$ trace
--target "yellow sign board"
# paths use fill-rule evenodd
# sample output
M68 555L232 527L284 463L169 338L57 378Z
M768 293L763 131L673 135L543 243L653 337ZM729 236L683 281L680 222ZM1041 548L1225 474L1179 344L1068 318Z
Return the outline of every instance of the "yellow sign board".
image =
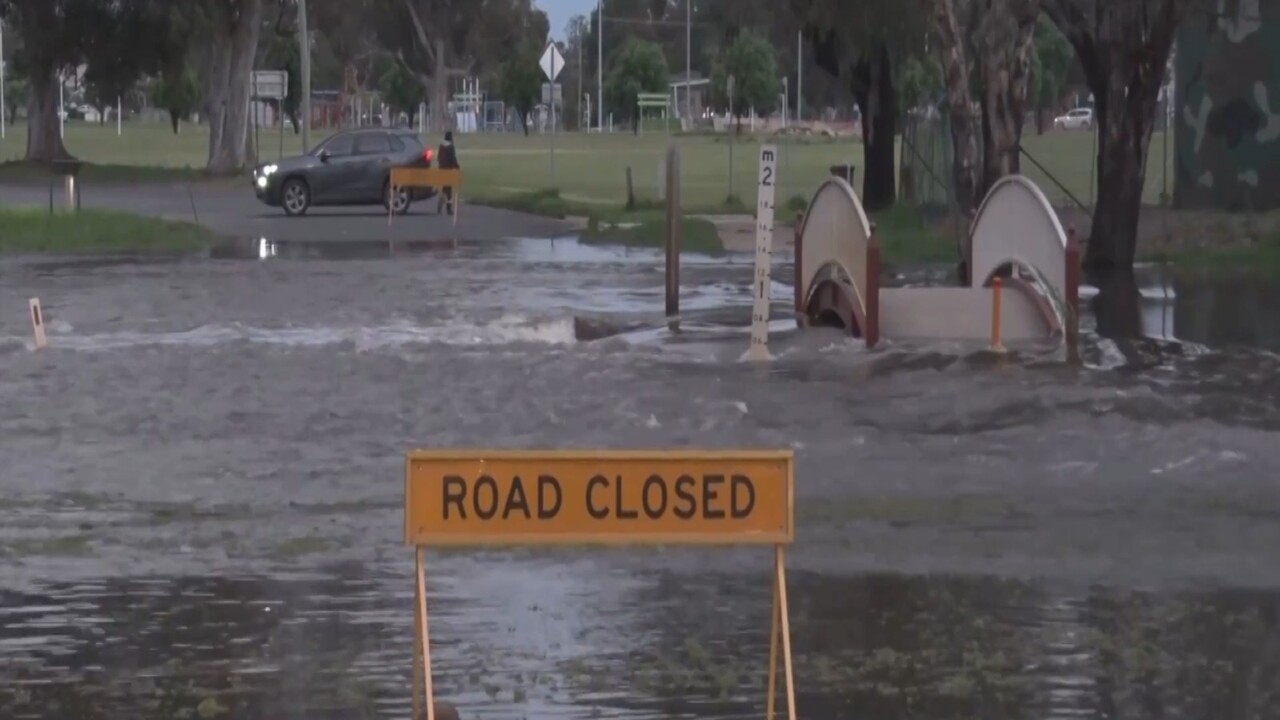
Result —
M458 169L426 168L394 168L391 172L391 185L397 187L429 187L442 188L447 187L458 188L462 186L462 171Z
M407 456L405 542L412 545L647 544L786 544L794 540L794 456L788 451L460 451L414 451Z

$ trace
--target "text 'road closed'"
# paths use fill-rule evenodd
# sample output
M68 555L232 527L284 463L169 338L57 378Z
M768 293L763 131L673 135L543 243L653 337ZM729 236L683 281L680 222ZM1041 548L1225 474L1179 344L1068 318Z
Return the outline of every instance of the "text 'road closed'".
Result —
M459 453L411 453L407 469L406 540L412 544L511 544L544 542L615 543L658 542L748 542L771 543L789 540L792 534L792 459L789 452L706 453L607 453L573 454L544 452L467 455Z

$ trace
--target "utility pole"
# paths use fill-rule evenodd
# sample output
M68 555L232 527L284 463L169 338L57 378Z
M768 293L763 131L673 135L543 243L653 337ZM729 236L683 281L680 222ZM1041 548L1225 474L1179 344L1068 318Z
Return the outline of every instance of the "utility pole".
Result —
M583 100L583 77L582 54L582 44L585 27L585 23L580 22L578 27L577 50L577 64L578 86L577 101L575 105L578 109L575 125L580 131L582 122L584 115L581 108L581 104ZM586 116L588 125L590 121L589 114Z
M693 0L685 0L686 8L686 62L685 89L686 115L689 122L689 126L688 130L692 130L693 124L691 97L691 10Z
M301 128L303 144L303 152L310 151L311 99L311 47L308 23L306 0L298 0L298 16L300 43L301 97Z
M5 102L5 90L4 92L6 65L4 57L3 30L3 20L0 20L0 141L6 137L7 109Z
M795 120L798 124L802 120L803 56L803 31L798 31L797 35L798 39L797 52L797 81L796 104Z
M605 104L603 94L603 0L598 0L597 13L597 33L598 45L597 78L598 128L600 133L604 133L604 112Z

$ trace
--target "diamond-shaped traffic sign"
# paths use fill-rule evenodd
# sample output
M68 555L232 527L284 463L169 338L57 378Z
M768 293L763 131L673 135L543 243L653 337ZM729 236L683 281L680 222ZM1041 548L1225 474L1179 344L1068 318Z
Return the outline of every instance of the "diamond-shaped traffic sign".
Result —
M563 58L554 42L550 42L540 59L539 64L549 81L554 82L563 68L564 64Z

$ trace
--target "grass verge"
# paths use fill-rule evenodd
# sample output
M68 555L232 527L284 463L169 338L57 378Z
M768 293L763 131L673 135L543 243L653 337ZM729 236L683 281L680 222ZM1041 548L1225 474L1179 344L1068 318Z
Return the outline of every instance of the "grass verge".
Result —
M876 225L881 244L882 257L886 262L900 264L940 262L955 262L959 256L954 239L942 232L937 224L933 223L916 208L900 204L875 214L871 219Z
M78 181L83 184L114 185L185 182L205 182L222 179L201 169L186 167L182 168L151 166L83 163L78 174ZM43 185L53 182L58 186L57 191L61 192L62 178L54 175L49 166L43 163L23 161L0 162L0 183L31 185Z
M635 216L621 225L601 225L597 223L582 233L582 241L589 244L616 244L637 247L664 248L666 235L666 217L652 217ZM683 217L681 228L681 251L710 254L723 252L724 248L715 225L707 219Z
M1280 234L1276 234L1251 244L1220 247L1199 247L1176 251L1167 251L1154 254L1151 259L1160 262L1166 262L1180 270L1193 270L1211 272L1234 272L1242 269L1269 274L1280 273Z
M45 208L15 207L0 207L0 253L67 253L189 251L207 247L216 237L211 231L193 224L163 220L109 210L83 209L75 213L57 212L51 215Z

